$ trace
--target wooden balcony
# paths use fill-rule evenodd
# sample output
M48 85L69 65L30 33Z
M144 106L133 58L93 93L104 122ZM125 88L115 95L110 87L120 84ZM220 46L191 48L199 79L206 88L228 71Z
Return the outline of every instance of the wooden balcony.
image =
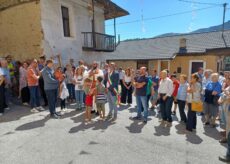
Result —
M84 51L97 51L112 52L114 51L116 47L116 43L115 36L108 35L99 33L87 32L82 32L83 38L82 43L82 47Z

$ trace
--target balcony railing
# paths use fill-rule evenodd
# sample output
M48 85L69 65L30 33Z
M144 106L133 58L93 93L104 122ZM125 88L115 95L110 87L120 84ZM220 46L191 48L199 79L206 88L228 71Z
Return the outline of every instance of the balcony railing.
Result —
M83 47L82 45L83 50L88 51L99 51L112 52L114 51L116 47L116 43L115 38L114 36L98 33L86 32L82 32L83 38Z

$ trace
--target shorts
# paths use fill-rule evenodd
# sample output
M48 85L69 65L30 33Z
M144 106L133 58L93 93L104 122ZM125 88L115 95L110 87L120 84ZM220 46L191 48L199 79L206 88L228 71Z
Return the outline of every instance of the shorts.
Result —
M105 104L103 103L98 103L96 104L97 110L98 112L105 111Z
M87 95L86 96L85 101L85 105L88 106L92 107L93 105L93 96Z

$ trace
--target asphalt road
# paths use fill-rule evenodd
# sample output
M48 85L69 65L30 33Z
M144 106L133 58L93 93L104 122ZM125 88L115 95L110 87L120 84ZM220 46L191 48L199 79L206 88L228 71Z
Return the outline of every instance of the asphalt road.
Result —
M0 164L141 164L147 164L151 163L158 164L214 164L222 163L218 160L218 156L224 154L226 150L226 145L220 145L218 142L220 136L218 132L220 128L213 129L208 127L204 128L201 122L201 117L198 117L198 121L197 132L187 133L183 124L179 124L177 117L174 117L173 127L162 127L159 122L156 113L151 111L147 126L140 121L134 121L130 118L136 115L136 110L134 106L129 107L123 106L118 115L118 119L114 122L106 121L107 122L98 121L95 117L95 123L88 125L83 124L83 111L75 111L74 106L70 106L67 112L58 120L49 119L47 111L34 114L30 113L29 108L17 106L13 106L3 117L0 117Z

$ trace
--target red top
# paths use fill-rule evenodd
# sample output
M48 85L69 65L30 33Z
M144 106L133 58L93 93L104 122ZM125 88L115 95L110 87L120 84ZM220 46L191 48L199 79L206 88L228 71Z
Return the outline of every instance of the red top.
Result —
M178 93L178 89L180 84L178 80L174 80L176 81L173 81L174 90L172 96L176 97Z

